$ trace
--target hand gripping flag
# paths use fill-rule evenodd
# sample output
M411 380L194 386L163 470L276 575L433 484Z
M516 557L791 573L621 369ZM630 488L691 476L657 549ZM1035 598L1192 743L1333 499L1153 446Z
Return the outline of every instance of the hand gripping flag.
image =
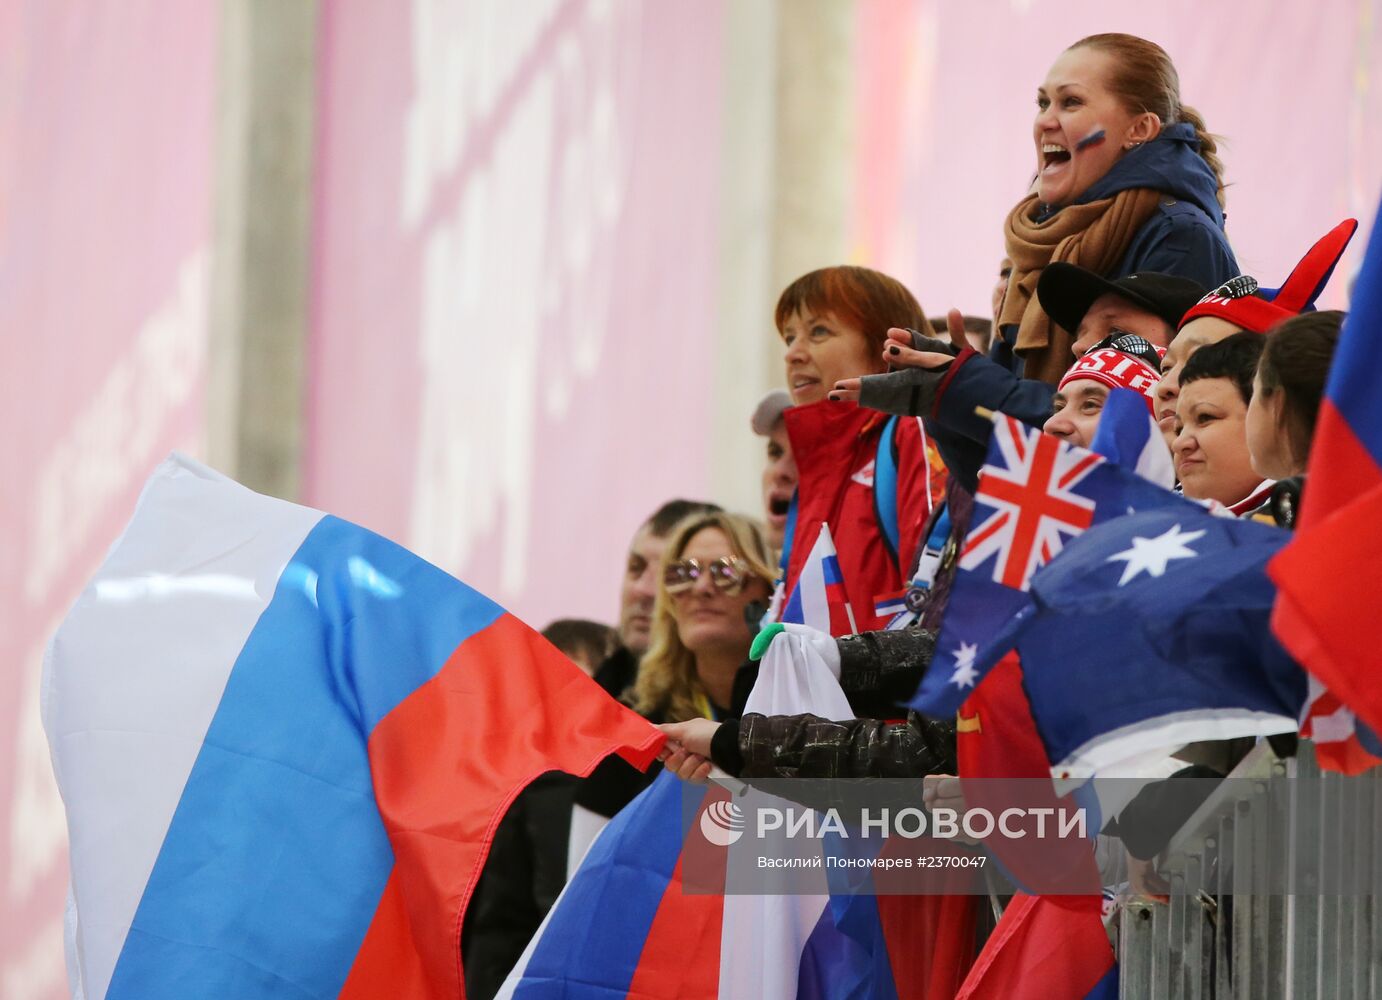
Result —
M949 1000L968 966L973 942L973 900L966 897L828 897L825 893L725 894L726 874L737 866L756 868L757 857L733 853L741 847L763 855L761 840L738 841L747 818L722 787L698 793L666 772L606 825L499 993L498 1000L527 1000L538 997L706 1000L754 997L768 1000L844 996L864 1000ZM838 662L834 643L821 633L790 625L770 643L746 710L766 714L810 711L827 718L849 718L852 714L836 677ZM699 796L689 824L682 818L687 796ZM825 851L822 842L807 842L803 850Z
M1374 620L1358 605L1358 595L1374 591L1382 564L1382 394L1377 390L1377 361L1382 341L1382 214L1379 210L1330 372L1311 449L1305 493L1295 538L1273 561L1269 570L1280 591L1271 626L1281 641L1317 681L1300 731L1315 740L1321 767L1355 774L1382 762L1382 687L1377 681L1382 664Z
M988 459L979 477L972 525L962 544L956 574L934 659L910 707L936 718L951 717L1000 657L1012 648L1011 629L1030 603L1028 591L1033 573L1057 555L1067 543L1093 525L1136 509L1187 502L1085 449L1032 429L1005 415L995 414ZM1146 403L1139 403L1144 420Z
M323 513L256 494L189 460L174 455L153 474L125 531L54 637L45 664L43 714L69 824L74 925L70 938L74 993L88 998L283 997L427 998L463 995L459 940L463 913L494 830L513 796L539 773L554 769L586 774L611 751L645 767L663 741L647 723L614 702L552 646L480 594L384 538Z

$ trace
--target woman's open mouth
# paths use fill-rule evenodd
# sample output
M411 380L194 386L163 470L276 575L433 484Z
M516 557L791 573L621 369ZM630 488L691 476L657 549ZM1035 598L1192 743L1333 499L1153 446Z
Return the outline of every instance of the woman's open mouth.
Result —
M1070 162L1071 154L1065 146L1055 143L1044 143L1041 148L1041 160L1042 166L1041 173L1045 174L1058 171Z

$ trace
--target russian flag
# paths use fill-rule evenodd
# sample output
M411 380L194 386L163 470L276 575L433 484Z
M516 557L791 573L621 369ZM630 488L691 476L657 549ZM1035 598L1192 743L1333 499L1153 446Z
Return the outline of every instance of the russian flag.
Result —
M802 624L834 636L853 634L858 630L845 587L833 538L827 524L822 521L819 532L792 592L788 597L779 620L784 623Z
M463 995L459 942L462 917L494 829L517 791L547 769L587 773L612 750L645 767L661 744L660 734L611 699L554 648L494 603L395 544L329 515L254 493L176 454L152 475L129 525L56 634L45 662L43 716L68 817L72 874L69 949L74 994L87 998L284 997L425 998Z
M908 593L908 588L904 588L897 591L875 597L874 615L878 618L887 618L907 612L906 597Z
M974 933L974 899L967 897L848 896L726 893L726 872L732 869L733 840L706 829L712 823L729 833L746 819L724 788L700 790L664 773L604 828L498 995L501 1000L547 998L720 1000L852 997L858 1000L950 1000L968 968ZM810 632L790 630L777 636L765 655L747 711L773 714L811 709L827 718L848 718L852 714L832 670L814 648ZM761 842L747 840L738 846L762 853Z
M1272 560L1268 571L1279 589L1271 625L1282 645L1321 683L1305 710L1301 733L1314 737L1321 766L1354 774L1381 763L1376 733L1382 732L1382 688L1376 681L1382 662L1373 618L1359 607L1358 594L1368 592L1382 564L1382 393L1377 392L1377 361L1382 343L1382 215L1379 211L1332 364L1314 436L1298 525L1294 539Z
M957 995L957 1000L1117 1000L1119 971L1111 944L1101 918L1101 896L1040 897L1018 894L1011 900Z

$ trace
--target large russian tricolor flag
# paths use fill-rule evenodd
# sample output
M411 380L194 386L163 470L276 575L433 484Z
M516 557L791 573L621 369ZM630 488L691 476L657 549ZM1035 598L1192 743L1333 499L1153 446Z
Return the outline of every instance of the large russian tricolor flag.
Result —
M821 879L820 892L739 892L728 882L766 850L763 840L738 840L749 818L724 788L698 789L665 772L605 826L498 995L498 1000L613 1000L834 1000L951 1000L969 966L974 938L974 909L971 897L869 895L873 882L831 897L838 884ZM850 718L849 704L809 629L791 629L773 638L746 711L768 713L813 711L827 718ZM809 842L804 852L835 851L841 845ZM786 840L775 844L787 854Z
M1374 620L1361 596L1374 592L1382 563L1382 392L1378 391L1379 350L1382 346L1382 212L1380 208L1333 361L1312 444L1296 537L1273 558L1268 570L1279 591L1271 626L1284 647L1320 682L1313 687L1300 731L1315 740L1322 767L1356 774L1382 762L1382 685L1377 684L1382 656Z
M611 751L643 767L661 745L660 733L610 699L554 648L494 603L393 543L329 515L256 494L189 460L173 455L151 477L129 526L56 634L45 665L43 715L68 816L72 881L69 946L74 995L88 998L285 997L463 997L459 942L463 913L495 826L516 793L536 775L554 768L584 774Z

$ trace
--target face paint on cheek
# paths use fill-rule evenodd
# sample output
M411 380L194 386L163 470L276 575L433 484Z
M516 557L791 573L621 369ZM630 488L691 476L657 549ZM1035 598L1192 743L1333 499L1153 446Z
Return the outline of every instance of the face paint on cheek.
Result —
M1106 138L1106 130L1101 126L1095 126L1094 130L1076 143L1075 148L1075 152L1080 152L1098 145L1104 142Z

